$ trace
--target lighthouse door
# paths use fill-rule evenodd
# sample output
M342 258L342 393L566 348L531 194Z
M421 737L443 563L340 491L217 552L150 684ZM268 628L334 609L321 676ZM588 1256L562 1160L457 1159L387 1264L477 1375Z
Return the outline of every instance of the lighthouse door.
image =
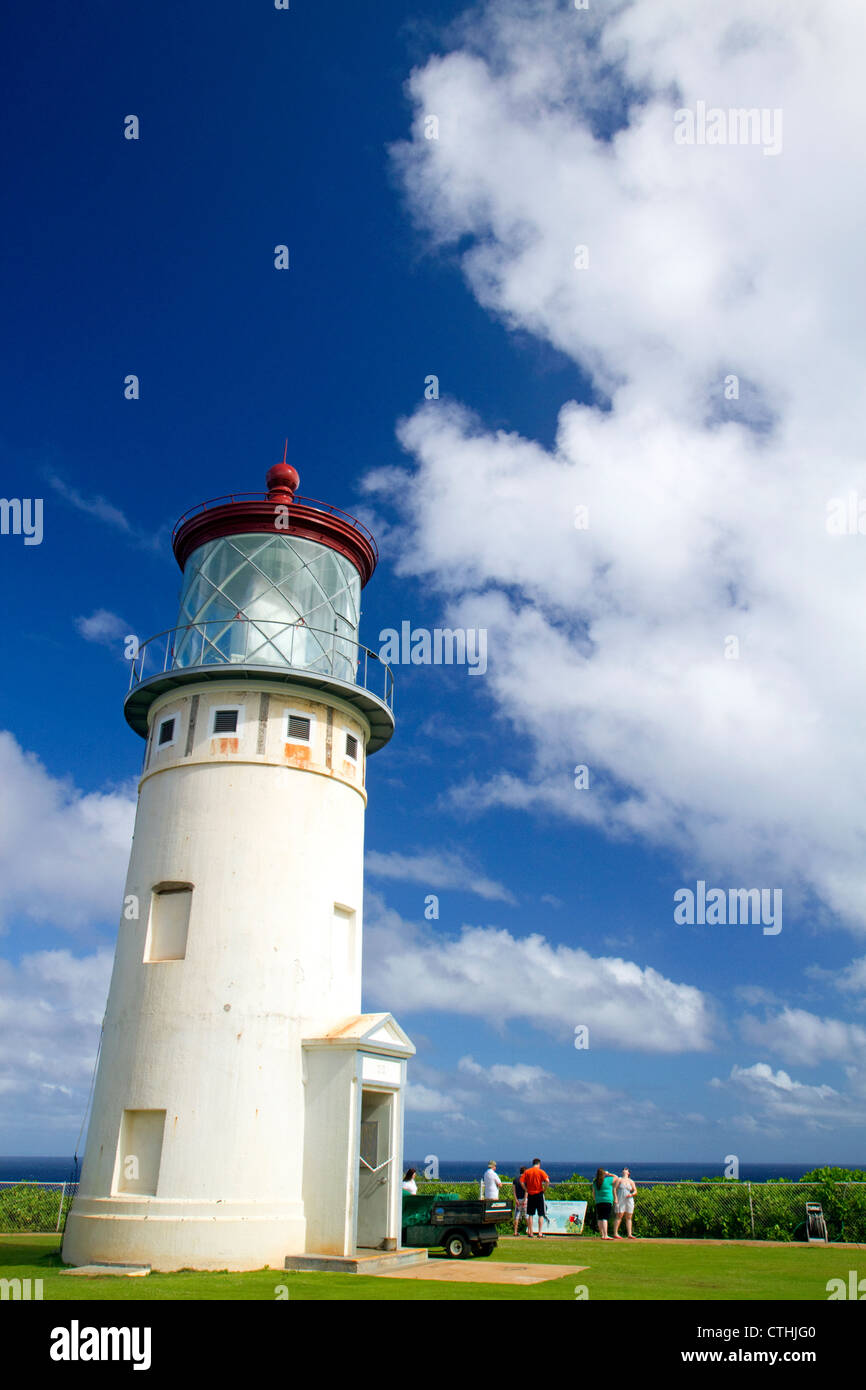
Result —
M392 1120L393 1094L362 1090L358 1187L357 1246L365 1248L384 1248L388 1235L388 1219L391 1195L395 1178L392 1138Z

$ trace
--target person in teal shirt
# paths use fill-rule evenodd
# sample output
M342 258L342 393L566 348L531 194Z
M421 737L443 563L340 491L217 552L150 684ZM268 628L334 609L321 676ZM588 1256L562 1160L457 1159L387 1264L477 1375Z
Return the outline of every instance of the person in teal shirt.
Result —
M608 1222L611 1216L614 1200L614 1192L622 1180L616 1175L599 1167L593 1186L597 1221L600 1236L603 1240L612 1239L608 1234Z

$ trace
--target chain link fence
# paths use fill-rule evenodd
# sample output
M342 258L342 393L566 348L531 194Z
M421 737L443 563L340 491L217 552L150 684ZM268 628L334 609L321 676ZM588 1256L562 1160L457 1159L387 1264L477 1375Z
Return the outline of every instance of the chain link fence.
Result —
M806 1241L806 1202L821 1204L831 1242L866 1242L866 1183L805 1183L777 1182L755 1183L731 1180L701 1182L637 1182L633 1221L635 1234L646 1237L795 1241ZM552 1183L545 1195L551 1201L587 1201L586 1231L589 1236L596 1233L591 1183L584 1179ZM465 1197L478 1198L479 1182L418 1181L418 1193L455 1192ZM513 1200L513 1185L504 1179L500 1196ZM507 1233L513 1227L503 1224L500 1231Z
M753 1183L727 1180L710 1182L637 1182L634 1217L634 1233L647 1237L805 1241L806 1202L821 1204L831 1241L866 1243L866 1183ZM78 1184L74 1182L4 1182L0 1182L0 1234L61 1232ZM595 1226L591 1184L583 1178L552 1184L545 1195L551 1200L587 1201L586 1233L593 1234ZM479 1182L418 1181L419 1194L453 1191L465 1197L478 1198ZM513 1199L513 1187L507 1179L502 1186L501 1197ZM510 1222L500 1228L505 1233L512 1229Z
M13 1181L0 1181L0 1234L60 1232L64 1228L66 1217L78 1187L78 1182Z

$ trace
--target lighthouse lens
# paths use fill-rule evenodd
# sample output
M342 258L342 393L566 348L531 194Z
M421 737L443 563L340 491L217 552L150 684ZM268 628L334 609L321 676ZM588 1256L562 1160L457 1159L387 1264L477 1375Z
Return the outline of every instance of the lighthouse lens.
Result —
M361 580L352 562L334 550L305 538L271 535L235 535L206 543L190 555L185 568L178 626L185 629L175 646L174 667L231 663L302 668L354 682L355 675Z

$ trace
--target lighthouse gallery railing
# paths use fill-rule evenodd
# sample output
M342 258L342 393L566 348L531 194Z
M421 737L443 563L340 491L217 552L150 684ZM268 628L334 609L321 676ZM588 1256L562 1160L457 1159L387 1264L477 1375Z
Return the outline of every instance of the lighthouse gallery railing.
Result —
M389 666L374 652L342 634L309 627L301 621L290 623L242 618L213 620L180 626L155 635L140 645L131 665L129 691L160 673L214 666L257 665L306 671L348 681L384 701L393 710L393 675Z

